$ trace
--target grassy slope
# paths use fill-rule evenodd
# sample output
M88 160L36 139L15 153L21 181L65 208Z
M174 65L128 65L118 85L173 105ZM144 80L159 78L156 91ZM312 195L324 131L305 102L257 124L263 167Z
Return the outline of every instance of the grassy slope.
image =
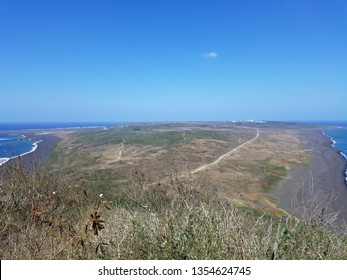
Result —
M27 173L18 165L12 171L12 178L1 188L0 253L1 259L347 259L347 240L330 229L328 225L322 223L320 217L313 217L305 221L299 221L293 217L283 218L268 215L258 210L238 206L203 190L191 180L183 180L173 176L167 183L160 185L148 185L144 176L138 173L133 175L131 188L127 188L116 197L102 196L86 186L84 181L74 185L67 185L52 177L37 171L31 174Z
M87 131L66 135L63 140L55 150L47 165L47 170L53 170L61 176L74 180L85 179L99 188L105 189L116 190L119 185L130 184L129 177L132 172L139 171L144 173L154 181L158 180L167 172L181 172L183 168L193 169L203 163L207 163L231 149L239 144L239 139L250 139L254 133L254 129L242 130L234 129L234 131L201 130L201 126L197 128L192 127L185 131L181 131L182 127L171 130L171 126L150 126L148 127L131 127L117 128L106 131ZM116 160L124 140L124 147L121 160Z
M166 131L168 126L124 128L120 131L97 131L72 135L55 148L46 170L29 173L19 165L9 170L10 178L1 188L0 259L274 259L345 259L347 255L347 239L333 232L321 216L312 216L301 222L293 217L281 217L264 212L261 193L284 176L288 165L302 163L305 156L296 150L296 141L292 134L280 135L263 129L262 136L258 142L221 163L218 167L197 176L180 177L178 172L165 175L168 179L160 184L153 184L153 173L142 172L144 162L149 170L163 171L169 164L170 159L180 159L191 160L191 165L222 153L238 144L240 137L252 138L251 130L234 134L227 131L211 131L211 126L204 126L205 131L190 127L182 136L181 126L174 126L175 131ZM120 145L126 139L126 152L132 156L116 162L106 163L104 155L111 150L117 153ZM54 167L57 171L52 175L47 171ZM202 185L201 175L206 179ZM129 165L130 159L135 164ZM242 199L235 199L239 194Z
M132 183L129 179L132 173L137 171L145 174L150 181L155 182L164 178L166 173L185 174L203 164L213 162L216 158L255 136L254 123L248 126L222 123L205 124L161 124L110 128L109 130L92 130L66 134L54 153L54 160L50 160L47 169L51 170L68 180L77 180L86 179L93 188L101 189L103 193L116 194L122 186L126 186ZM281 212L275 205L273 198L268 195L268 191L286 177L288 168L294 165L305 164L306 153L300 149L296 132L298 127L294 125L274 124L257 125L260 130L260 138L228 157L212 168L207 169L194 175L193 179L200 182L208 190L218 190L218 196L227 197L236 203L274 212ZM121 158L117 159L121 150L122 154Z

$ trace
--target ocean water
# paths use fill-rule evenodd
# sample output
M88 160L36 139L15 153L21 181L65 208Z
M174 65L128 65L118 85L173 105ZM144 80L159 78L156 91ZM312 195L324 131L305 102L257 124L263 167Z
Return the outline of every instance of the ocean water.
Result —
M0 165L4 164L4 163L13 158L33 152L37 149L38 145L42 140L34 139L36 140L28 138L23 135L19 134L0 134Z
M22 131L29 130L69 128L103 127L110 126L118 125L121 123L101 122L59 122L51 123L0 123L0 166L7 162L9 160L35 151L42 140L38 139L30 139L19 133L15 132L19 130Z
M338 150L343 157L347 160L347 125L343 125L341 128L330 130L325 130L324 129L323 134L331 138L332 143L332 147ZM346 183L347 181L347 168L345 172L346 178Z
M97 127L110 126L114 125L118 125L121 123L107 122L44 122L40 123L0 123L0 131L26 130L37 129L49 129L70 128L76 128Z

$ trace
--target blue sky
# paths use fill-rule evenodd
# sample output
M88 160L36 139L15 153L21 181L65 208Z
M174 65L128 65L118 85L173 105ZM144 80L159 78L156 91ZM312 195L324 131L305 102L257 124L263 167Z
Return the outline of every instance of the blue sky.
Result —
M0 8L0 122L43 121L173 121L261 119L266 120L346 120L347 72L347 0L270 0L266 1L250 0L172 0L64 1L33 1L1 0Z

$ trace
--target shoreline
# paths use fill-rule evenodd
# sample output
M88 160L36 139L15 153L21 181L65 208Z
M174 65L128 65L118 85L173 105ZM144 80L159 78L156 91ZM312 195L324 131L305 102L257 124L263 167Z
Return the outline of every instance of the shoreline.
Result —
M271 191L271 195L277 200L277 205L284 210L290 213L303 217L309 213L307 207L315 208L315 213L325 214L326 219L332 218L336 214L336 219L332 222L332 226L342 226L347 224L347 193L346 174L347 162L340 152L332 146L332 140L319 129L308 130L304 129L299 131L299 137L301 140L301 147L309 152L309 157L307 161L307 166L302 165L291 168L288 172L287 178L282 181L278 187Z
M42 132L41 129L40 133L23 131L18 131L17 134L23 134L27 138L34 140L33 147L30 151L15 157L10 158L4 162L0 166L0 170L6 168L12 164L16 161L21 160L24 166L29 169L35 165L43 165L48 159L51 153L52 147L61 139L57 136L49 133Z
M32 149L29 151L24 153L17 156L15 156L8 158L0 158L0 166L4 165L5 164L9 161L15 159L20 158L28 154L35 152L39 145L37 145L43 141L44 140L39 140L35 142L34 141ZM27 137L24 135L22 135L22 136L31 140L33 139Z
M345 183L347 186L347 155L343 153L344 152L340 150L335 147L336 142L333 137L331 137L328 135L323 132L325 131L322 131L322 134L328 138L329 138L332 143L331 142L331 147L338 151L340 155L344 158L346 162L345 177Z
M35 141L34 145L37 145L37 148L35 147L30 151L19 156L14 157L9 159L5 158L5 162L0 162L0 172L6 167L11 164L15 161L21 160L24 166L29 169L33 166L38 165L43 165L48 159L51 153L51 149L57 142L61 140L64 134L73 132L77 131L90 130L106 130L110 127L119 125L116 123L111 123L106 126L106 124L101 125L75 126L63 126L54 128L30 128L6 130L1 130L0 133L13 134L20 134L27 138L33 139Z

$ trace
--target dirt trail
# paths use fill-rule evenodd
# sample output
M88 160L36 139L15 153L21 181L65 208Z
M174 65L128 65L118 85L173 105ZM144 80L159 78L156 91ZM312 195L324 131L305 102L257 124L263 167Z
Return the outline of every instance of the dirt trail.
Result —
M190 172L190 174L193 174L203 170L209 167L217 164L222 160L227 157L231 154L239 150L239 149L255 140L259 137L259 129L255 129L257 130L257 133L255 137L241 144L235 148L228 152L222 155L214 161L210 163L206 164L203 165L197 168Z
M235 148L217 158L216 160L210 163L206 164L203 165L187 173L182 174L177 177L181 178L187 176L187 175L196 173L209 167L217 164L222 160L227 157L231 154L238 151L239 149L255 140L259 137L259 129L255 129L257 130L256 136L253 138L241 144ZM169 180L170 177L166 177L162 179L152 183L149 185L154 185L159 183L163 183Z
M118 157L117 156L116 161L120 160L121 158L124 145L125 140L123 138L123 142L121 144L121 149L120 149Z

